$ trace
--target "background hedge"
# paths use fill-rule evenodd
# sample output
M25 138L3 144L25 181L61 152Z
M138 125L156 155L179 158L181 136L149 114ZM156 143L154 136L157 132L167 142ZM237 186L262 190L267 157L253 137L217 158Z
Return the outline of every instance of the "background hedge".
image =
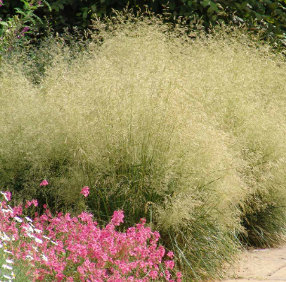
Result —
M70 28L73 26L77 26L81 29L87 28L91 24L91 20L94 15L101 16L111 14L113 9L120 10L124 9L127 5L135 10L142 9L147 7L157 14L160 14L167 10L167 18L172 21L182 16L191 21L200 19L202 26L206 28L221 23L228 23L233 22L237 24L246 24L250 29L265 32L265 38L278 38L282 39L282 44L284 44L286 25L286 1L282 0L277 1L271 0L249 0L245 1L223 0L154 0L150 1L144 0L63 0L48 0L51 10L45 5L37 11L37 15L43 18L47 18L55 31L60 32L65 28ZM15 14L15 8L21 8L24 4L19 0L3 0L3 5L0 10L0 17L4 20Z

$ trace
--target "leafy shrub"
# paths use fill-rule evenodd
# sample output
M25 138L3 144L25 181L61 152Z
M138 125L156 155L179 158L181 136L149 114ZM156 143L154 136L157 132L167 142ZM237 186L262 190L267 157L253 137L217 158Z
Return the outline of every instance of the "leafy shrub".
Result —
M81 30L88 28L94 15L101 17L113 15L113 9L120 11L124 10L127 5L136 12L141 9L150 9L157 14L162 15L164 14L167 21L172 22L176 19L183 17L191 23L190 31L192 34L193 28L201 27L207 29L216 25L233 23L239 25L243 24L247 25L248 29L257 32L264 32L263 38L267 40L269 39L285 47L285 34L286 26L285 1L279 0L257 0L236 1L216 0L218 1L206 0L201 1L195 0L156 0L152 1L140 0L111 0L103 0L95 2L91 0L82 1L70 0L50 0L48 6L44 6L37 10L36 14L42 19L47 18L52 23L53 27L56 31L61 33L66 28L71 28L76 26ZM12 9L21 9L23 6L22 0L10 1L3 0L3 6L0 12L0 16L5 20L10 17L13 17L15 13ZM43 24L37 26L46 29ZM199 21L200 25L192 24Z
M28 2L21 0L23 4L23 9L18 8L20 7L15 7L15 15L11 16L4 20L0 17L0 53L0 59L5 56L15 48L19 47L24 48L29 44L29 38L26 36L30 34L36 34L37 31L36 22L43 23L41 19L34 13L38 8L43 6L41 1L37 2L33 1ZM0 10L4 9L2 0L0 2ZM47 2L43 1L49 8L50 8Z

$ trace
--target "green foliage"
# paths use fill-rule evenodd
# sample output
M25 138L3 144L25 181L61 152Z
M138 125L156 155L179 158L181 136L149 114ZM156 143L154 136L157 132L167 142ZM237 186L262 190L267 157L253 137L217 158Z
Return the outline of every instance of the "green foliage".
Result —
M285 232L285 215L283 210L285 209L285 198L277 198L277 191L270 191L265 195L261 195L258 191L254 194L249 196L246 200L246 205L249 209L244 213L244 217L242 219L242 224L248 232L239 234L240 240L249 246L260 247L272 247L277 245L280 241L281 233Z
M27 272L32 268L26 263L24 264L23 262L15 261L13 257L8 253L4 252L6 251L10 251L6 249L5 243L1 246L0 251L0 261L1 269L0 278L4 280L9 278L6 277L10 277L14 280L18 282L24 282L31 281L32 278L28 277L27 276ZM9 263L9 260L13 259L13 264ZM13 267L11 271L7 266ZM2 266L6 265L6 267L6 268Z
M149 14L136 17L127 11L117 14L115 18L95 21L92 41L79 56L58 39L50 39L49 44L54 56L34 55L43 60L44 74L35 86L27 76L26 58L23 62L16 57L17 64L4 61L1 70L0 103L2 107L0 114L0 185L5 190L11 190L16 203L33 198L39 199L41 205L47 202L52 212L63 211L75 214L85 209L92 212L99 223L105 223L116 209L125 209L127 226L133 224L141 217L146 217L149 224L161 232L163 245L177 253L181 266L189 280L215 278L222 263L231 259L239 246L237 238L247 238L248 242L258 245L273 245L284 231L286 194L284 189L286 164L285 87L285 60L273 54L270 47L252 39L246 30L223 27L208 33L198 33L195 40L191 39L182 31L183 25L173 29L159 18ZM78 197L82 186L89 186L91 194L87 199ZM45 188L38 185L44 178L50 183Z
M208 215L204 209L198 209L199 215L197 215L196 220L189 223L188 226L183 227L179 230L171 228L167 231L161 231L164 244L168 245L176 253L178 265L183 269L187 269L188 271L186 275L188 275L190 281L207 281L211 279L223 278L225 275L225 269L221 266L226 263L232 264L240 246L237 238L233 236L228 232L224 232L211 220L209 220Z
M0 59L14 48L16 48L19 46L22 48L29 43L29 38L26 36L30 34L35 34L37 29L36 24L38 22L42 23L42 20L34 12L40 7L42 7L41 2L37 3L33 0L29 2L22 0L20 1L24 4L22 9L16 7L15 10L16 15L7 18L5 21L0 18ZM47 2L43 0L43 2L49 6ZM3 6L0 6L1 11Z

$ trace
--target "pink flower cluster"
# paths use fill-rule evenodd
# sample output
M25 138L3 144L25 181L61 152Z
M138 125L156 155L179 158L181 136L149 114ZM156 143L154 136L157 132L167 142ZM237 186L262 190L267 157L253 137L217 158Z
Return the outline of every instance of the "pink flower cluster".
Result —
M152 232L150 228L145 226L145 220L141 219L140 223L133 227L128 228L125 233L116 231L116 227L123 223L124 211L115 211L109 224L101 229L92 218L92 214L83 212L76 217L72 217L68 214L57 213L57 216L53 217L47 208L44 214L31 220L26 217L22 220L22 205L12 208L2 201L0 212L0 230L6 234L7 238L13 238L13 240L7 240L6 245L13 254L15 259L25 261L30 260L29 264L33 266L33 270L29 273L34 281L56 281L117 282L145 282L156 279L181 282L181 272L176 273L176 278L171 277L175 275L173 253L169 252L165 255L165 247L157 245L160 237L158 232ZM24 206L37 205L36 199L29 202Z
M81 192L82 196L83 194L85 198L86 197L88 196L90 192L89 193L89 188L90 187L86 186L82 188Z
M46 179L44 180L40 183L40 186L47 186L49 184L47 180Z

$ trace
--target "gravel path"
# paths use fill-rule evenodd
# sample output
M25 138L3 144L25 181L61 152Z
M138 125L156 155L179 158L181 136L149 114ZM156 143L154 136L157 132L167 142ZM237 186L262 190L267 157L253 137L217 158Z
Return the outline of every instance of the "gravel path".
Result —
M235 266L229 270L228 279L224 280L224 282L269 282L286 281L286 243L276 248L266 249L258 249L254 250L246 251L242 253L241 258Z

